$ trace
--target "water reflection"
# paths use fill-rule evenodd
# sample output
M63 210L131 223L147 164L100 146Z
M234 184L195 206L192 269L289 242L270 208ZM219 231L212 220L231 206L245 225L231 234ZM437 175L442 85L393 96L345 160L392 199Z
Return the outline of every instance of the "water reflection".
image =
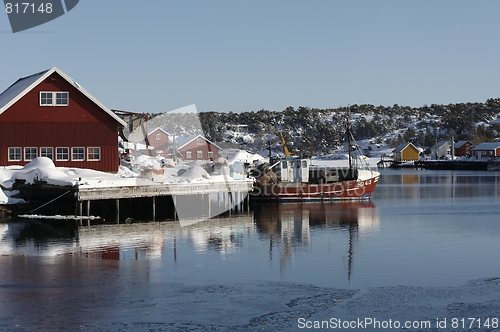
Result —
M273 259L274 248L278 247L280 258L280 272L284 271L289 260L293 259L294 252L300 252L304 247L312 245L311 232L315 230L319 232L323 229L328 229L335 231L347 232L348 244L347 248L348 256L348 279L350 280L352 269L355 242L359 240L360 235L367 235L378 229L380 222L378 214L374 203L370 201L360 202L300 203L274 204L263 204L255 207L255 220L259 231L268 234L270 259Z
M386 197L410 199L444 198L461 197L476 197L481 196L500 197L500 175L498 172L484 171L434 171L412 170L405 169L403 170L387 170L383 172L378 185L379 187L383 186L385 190L377 190L374 194L374 198L378 197ZM386 194L383 196L380 193ZM434 190L427 190L430 188Z
M292 258L295 251L312 246L312 233L315 229L320 235L322 230L327 229L344 233L349 240L349 265L351 265L353 243L363 234L368 234L379 228L379 218L373 202L338 202L340 203L276 204L264 204L255 206L252 211L197 222L183 223L172 221L143 223L82 226L78 227L76 223L67 222L63 225L57 225L35 221L2 224L0 230L1 237L0 254L7 255L44 256L77 255L96 259L117 260L165 260L178 262L178 245L189 246L192 254L210 252L217 252L221 257L239 253L242 247L256 245L260 246L267 243L270 260L275 255L280 255L280 271L284 270L288 260Z

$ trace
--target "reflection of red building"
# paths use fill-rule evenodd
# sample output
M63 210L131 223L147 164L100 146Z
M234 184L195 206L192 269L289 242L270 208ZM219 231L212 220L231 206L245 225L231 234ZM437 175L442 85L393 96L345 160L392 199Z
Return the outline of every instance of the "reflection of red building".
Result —
M179 137L176 139L177 145L177 149L183 157L184 160L216 160L219 156L219 152L220 148L212 142L200 135L192 135L187 137Z
M94 169L102 171L117 172L119 163L118 148L118 129L127 124L113 112L100 103L75 81L57 68L53 68L19 79L0 95L0 165L25 165L37 157L47 157L53 160L55 165L59 167L73 167Z

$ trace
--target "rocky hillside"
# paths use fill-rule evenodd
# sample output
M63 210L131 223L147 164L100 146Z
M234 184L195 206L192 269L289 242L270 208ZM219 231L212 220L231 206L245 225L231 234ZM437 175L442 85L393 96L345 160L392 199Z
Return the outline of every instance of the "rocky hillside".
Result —
M290 150L305 155L324 155L333 153L344 145L347 114L349 109L353 135L358 140L365 140L394 147L403 142L409 141L420 147L429 148L438 140L454 137L455 141L468 139L476 144L500 139L500 99L489 99L484 103L466 103L443 105L433 105L416 108L396 105L390 106L353 105L348 108L317 109L308 107L288 108L282 111L259 110L255 112L233 113L204 112L198 113L173 113L151 114L150 127L157 126L177 135L200 133L222 147L235 147L267 155L269 141L275 152L282 152L279 132L283 134Z

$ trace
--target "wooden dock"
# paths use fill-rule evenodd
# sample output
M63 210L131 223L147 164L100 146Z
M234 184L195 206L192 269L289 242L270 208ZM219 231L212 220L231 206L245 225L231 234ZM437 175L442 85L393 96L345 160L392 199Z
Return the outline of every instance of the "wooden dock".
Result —
M224 211L231 211L231 209L240 210L245 208L249 209L249 195L247 195L253 188L253 180L238 180L216 183L177 183L169 184L105 187L77 186L75 195L78 209L77 214L83 217L84 211L87 216L91 216L91 201L98 201L115 200L116 219L118 223L120 219L120 199L128 199L151 198L151 214L152 220L156 220L157 198L167 196L171 197L175 205L179 203L183 197L200 197L200 200L193 202L193 210L201 213L210 217ZM209 197L212 194L217 194L217 203L214 205ZM181 203L183 208L186 209L186 203Z
M78 201L86 201L112 199L148 197L169 196L205 194L229 192L229 193L242 192L250 192L253 188L253 181L249 180L240 180L236 181L230 181L218 183L202 183L188 184L184 183L151 185L143 186L139 186L99 187L93 187L79 186L76 195Z

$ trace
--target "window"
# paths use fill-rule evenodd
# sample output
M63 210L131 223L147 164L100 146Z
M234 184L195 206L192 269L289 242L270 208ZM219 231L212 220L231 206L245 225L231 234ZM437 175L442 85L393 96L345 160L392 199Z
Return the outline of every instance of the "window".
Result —
M35 159L37 156L37 148L35 147L27 147L25 148L24 149L24 159L25 161L29 161Z
M67 92L56 92L55 94L56 98L55 96L56 103L54 104L57 106L67 106L68 104L68 97L69 93Z
M192 154L191 151L186 151L186 159L191 159L192 158Z
M50 92L40 92L40 106L50 106L53 104L53 100L52 98L53 94Z
M90 161L99 161L100 159L100 148L98 147L89 147L87 150L87 160Z
M68 106L69 102L69 92L40 92L40 106Z
M208 159L213 159L213 152L209 151L208 154Z
M161 134L159 133L157 134L156 135L156 140L161 140Z
M202 151L197 151L197 159L202 159L203 157Z
M81 147L73 147L72 150L72 158L71 156L72 161L82 161L84 160L85 152L85 148Z
M41 147L40 150L40 157L46 157L53 160L53 148L51 147Z
M283 161L282 163L282 167L283 169L287 169L287 165L288 167L287 162L288 161Z
M203 142L202 138L197 138L197 145L202 145L203 143Z
M57 149L56 147L56 160L59 161L65 161L69 160L69 148L62 147L58 147Z
M9 153L8 158L9 161L21 161L21 148L19 147L8 148Z

